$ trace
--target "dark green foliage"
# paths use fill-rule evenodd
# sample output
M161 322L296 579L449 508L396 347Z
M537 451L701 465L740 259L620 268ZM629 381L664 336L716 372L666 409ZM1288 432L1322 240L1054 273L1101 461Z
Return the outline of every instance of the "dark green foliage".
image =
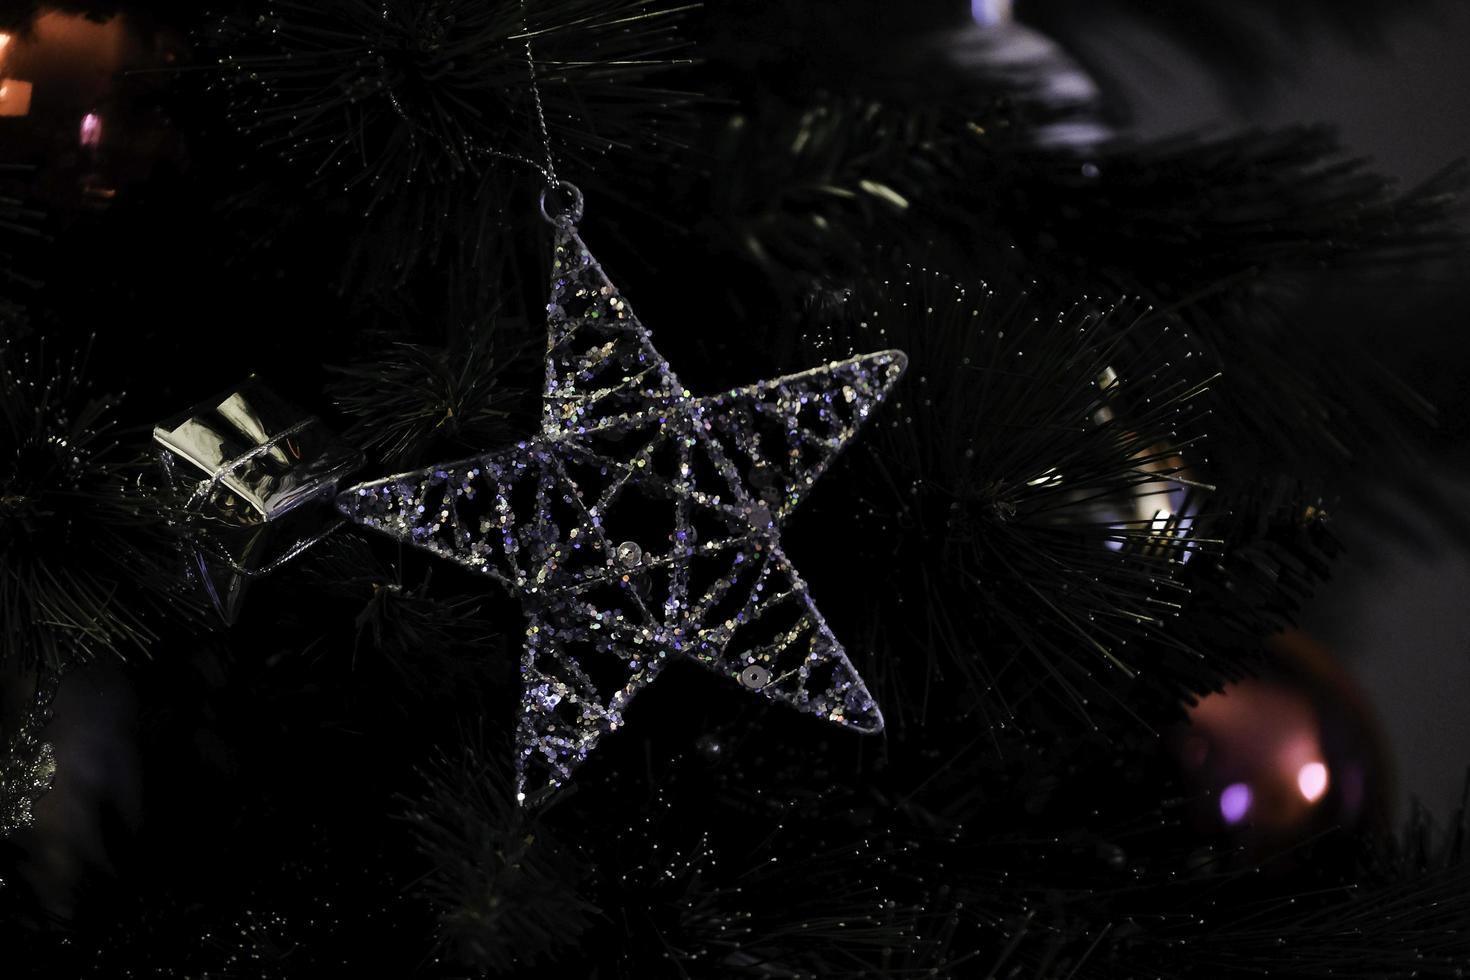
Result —
M344 600L344 609L354 609L350 663L360 685L386 688L387 710L412 718L426 704L502 683L509 672L495 661L502 644L495 627L484 614L482 597L459 595L433 586L433 566L422 570L384 562L359 535L343 532L324 542L304 563L302 575L308 588ZM347 634L347 623L341 622L342 633Z
M1328 579L1341 549L1331 517L1320 496L1288 482L1262 480L1255 486L1242 485L1217 500L1210 531L1220 539L1218 546L1192 563L1182 579L1192 596L1187 613L1176 621L1175 639L1210 654L1195 664L1194 689L1207 690L1220 681L1237 679L1260 663L1259 637L1294 624L1303 605Z
M779 289L784 312L816 295L816 314L875 299L874 280L907 262L948 272L963 282L982 280L1005 296L1027 290L1041 303L1065 309L1080 295L1131 296L1181 319L1204 360L1230 380L1212 401L1213 435L1240 451L1218 454L1218 479L1252 485L1263 468L1284 480L1305 477L1316 493L1368 452L1407 466L1413 450L1402 432L1427 421L1423 402L1325 325L1301 324L1300 297L1372 275L1379 291L1400 287L1418 266L1454 254L1464 241L1454 218L1467 173L1458 165L1405 192L1345 153L1329 131L1308 126L1222 138L1110 144L1086 150L1036 148L1024 136L1039 120L1023 108L921 109L907 116L876 104L829 100L807 111L773 109L762 124L731 129L712 199L722 204L721 228L736 230L727 254L762 268L761 283Z
M883 798L879 787L856 775L828 745L782 746L779 739L754 738L716 722L693 749L649 764L659 786L651 792L613 776L592 777L549 810L546 819L575 843L595 873L584 889L604 911L576 953L560 958L568 975L634 978L643 976L840 978L943 975L964 961L949 945L955 911L944 884L927 881L921 845L928 836Z
M1127 958L1140 966L1146 961L1151 975L1172 978L1197 976L1202 968L1219 977L1251 977L1267 971L1294 977L1459 977L1470 957L1470 940L1465 933L1467 866L1463 849L1465 830L1463 805L1443 830L1417 805L1399 840L1374 840L1364 848L1352 879L1310 895L1284 894L1234 906L1216 899L1197 923L1185 918L1167 927L1153 942L1140 943Z
M414 0L333 0L325 4L280 3L257 15L239 15L222 23L217 40L224 77L234 90L234 113L247 132L305 166L313 177L343 187L367 186L376 200L410 182L436 182L479 171L506 156L543 163L524 41L529 30L536 50L537 80L558 156L575 149L602 151L621 142L646 138L665 96L642 86L643 77L667 63L676 8L640 0L619 0L612 4L567 0L524 6L515 0L418 2Z
M43 214L28 205L22 197L11 196L11 185L21 183L30 173L30 168L0 165L0 344L23 338L30 332L20 295L23 290L37 285L21 266L16 254L25 247L35 245L41 237L40 226Z
M29 356L12 341L0 348L0 629L4 629L0 657L54 668L99 654L144 651L154 636L146 614L172 594L173 579L167 569L170 546L161 515L130 482L132 456L111 431L112 399L90 393L82 358L68 365L49 362L43 351Z
M719 168L711 179L710 226L731 238L732 248L740 249L769 276L779 280L794 274L855 275L876 244L917 231L908 220L911 204L930 191L939 175L937 162L921 150L938 135L930 119L872 101L833 99L797 109L769 104L756 114L730 116L714 148Z
M687 94L655 87L649 79L683 60L677 26L686 7L649 0L556 0L523 5L517 0L333 0L324 4L285 2L227 17L209 37L230 115L241 129L241 152L255 155L258 176L272 172L262 149L285 158L284 185L315 207L357 215L350 255L353 290L383 291L442 261L456 261L457 275L482 275L487 264L502 261L505 189L518 186L533 194L546 161L528 66L525 34L531 33L541 101L552 146L563 169L589 170L648 157L662 141L678 141L687 122ZM495 299L478 282L469 284L479 302Z
M873 584L870 629L885 659L913 646L931 652L935 674L964 681L963 700L997 720L1009 717L1039 687L1090 717L1089 705L1141 671L1160 681L1190 675L1206 651L1175 639L1191 596L1184 582L1188 561L1207 561L1220 542L1213 539L1213 510L1225 506L1213 495L1203 430L1209 404L1209 368L1182 329L1142 307L1086 304L1060 314L1034 315L1025 298L1008 304L983 287L972 292L933 274L912 273L883 285L884 300L837 342L846 348L899 347L910 355L910 368L892 411L869 443L873 461L858 492L867 505L867 564L889 574ZM951 710L945 698L933 710Z
M485 975L498 975L518 967L536 967L575 948L598 910L578 894L579 884L590 872L569 849L558 843L542 820L518 806L503 751L469 743L454 749L452 757L441 757L424 775L424 793L403 813L428 868L416 889L437 913L437 944L444 958Z
M1465 168L1457 165L1405 192L1345 151L1329 127L1299 126L1214 139L1180 138L1141 144L1122 142L1082 155L1061 154L1021 155L1022 172L1000 175L1015 187L1015 197L1002 196L997 208L1033 259L1054 268L1065 262L1096 267L1099 276L1142 281L1174 301L1189 300L1206 287L1229 288L1238 276L1271 278L1334 267L1383 269L1445 253L1462 238L1453 219L1453 202L1465 183ZM989 155L985 140L960 151L977 163ZM1022 223L1021 214L1039 209L1037 223Z
M463 343L448 347L432 347L380 338L371 355L356 363L335 369L332 390L338 406L354 419L345 436L378 456L389 467L403 470L435 457L467 455L508 440L507 415L519 395L502 380L490 328L469 332Z
M1274 84L1299 76L1306 46L1315 38L1327 34L1375 51L1387 47L1386 33L1405 18L1430 16L1435 0L1410 0L1391 4L1373 0L1301 0L1290 4L1261 0L1028 0L1018 5L1019 18L1064 41L1074 54L1106 79L1119 99L1135 93L1106 48L1108 40L1141 28L1171 40L1190 60L1214 74L1222 90L1241 103L1249 104L1262 98Z

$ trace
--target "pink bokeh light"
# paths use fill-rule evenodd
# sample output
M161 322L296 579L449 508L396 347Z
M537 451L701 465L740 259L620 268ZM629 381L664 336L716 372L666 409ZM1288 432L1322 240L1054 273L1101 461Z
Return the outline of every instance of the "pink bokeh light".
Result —
M1304 799L1311 803L1315 803L1322 798L1328 788L1329 778L1327 767L1320 760L1304 764L1297 772L1297 785Z
M100 145L102 136L102 119L98 114L89 112L83 117L80 128L79 141L81 146L90 147L96 147Z

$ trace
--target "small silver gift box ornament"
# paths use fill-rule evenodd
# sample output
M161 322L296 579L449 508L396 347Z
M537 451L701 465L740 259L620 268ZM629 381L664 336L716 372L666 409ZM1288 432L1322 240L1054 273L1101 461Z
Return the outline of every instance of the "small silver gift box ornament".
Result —
M364 463L362 454L335 435L325 424L276 395L253 375L242 384L154 427L153 435L167 484L177 500L176 520L189 549L188 568L227 624L236 621L248 582L289 561L340 525L331 504L339 483Z

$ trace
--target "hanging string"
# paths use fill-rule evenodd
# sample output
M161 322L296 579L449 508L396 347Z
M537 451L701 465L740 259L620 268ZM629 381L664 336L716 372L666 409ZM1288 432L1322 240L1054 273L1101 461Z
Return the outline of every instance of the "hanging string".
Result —
M533 47L533 33L529 27L528 0L520 0L522 38L524 42L526 67L540 141L545 158L544 164L520 154L491 148L477 147L478 153L527 165L541 174L546 180L548 189L558 187L561 183L556 174L554 158L539 83Z
M558 181L556 176L553 155L538 80L532 45L532 33L529 28L528 0L520 0L528 76L542 144L546 159L546 165L543 172L550 185L556 185Z

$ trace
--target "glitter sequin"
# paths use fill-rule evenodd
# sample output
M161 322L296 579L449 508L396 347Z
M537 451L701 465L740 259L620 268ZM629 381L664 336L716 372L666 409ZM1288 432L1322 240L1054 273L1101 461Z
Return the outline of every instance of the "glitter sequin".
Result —
M778 529L901 374L907 361L900 351L879 352L702 398L685 389L568 221L558 222L553 258L542 428L539 436L504 450L364 484L339 496L338 505L350 518L489 575L520 596L528 618L522 662L523 696L517 734L517 785L522 800L565 782L605 734L621 727L626 706L674 658L690 659L776 701L863 733L882 730L882 714L781 548Z
M31 825L35 822L34 804L51 788L57 770L57 765L53 746L41 738L59 682L57 675L47 674L37 686L17 730L10 737L0 758L0 841Z

